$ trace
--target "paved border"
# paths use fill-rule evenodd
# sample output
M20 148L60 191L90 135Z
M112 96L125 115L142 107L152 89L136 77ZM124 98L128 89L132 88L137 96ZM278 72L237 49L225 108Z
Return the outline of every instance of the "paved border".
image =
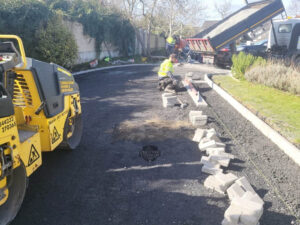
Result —
M161 64L128 64L130 65L126 65L112 66L99 68L87 70L78 72L72 73L73 76L75 76L87 73L100 71L112 69L119 68L133 67L146 66L158 66Z
M225 91L217 85L210 79L210 75L206 74L205 75L204 79L210 87L214 90L225 100L237 110L242 116L248 120L259 130L283 151L287 155L300 166L300 150L268 125L240 103Z

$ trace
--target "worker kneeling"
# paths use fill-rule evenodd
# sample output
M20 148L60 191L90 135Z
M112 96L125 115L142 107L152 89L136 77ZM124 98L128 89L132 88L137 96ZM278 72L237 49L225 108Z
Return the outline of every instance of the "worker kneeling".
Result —
M175 54L171 54L169 58L169 59L164 60L164 61L160 66L160 68L158 74L159 81L159 85L158 87L160 91L166 91L172 93L176 93L176 89L178 84L178 81L174 78L173 73L174 73L173 64L174 63L178 60L176 60L176 56Z

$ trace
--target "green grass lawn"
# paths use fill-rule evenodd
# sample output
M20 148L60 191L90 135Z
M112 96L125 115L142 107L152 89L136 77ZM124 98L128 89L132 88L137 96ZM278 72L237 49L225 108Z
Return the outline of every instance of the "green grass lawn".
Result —
M262 85L254 84L247 81L239 81L229 76L219 75L213 76L213 81L220 86L229 93L236 99L257 115L289 140L294 143L298 145L300 144L300 97L272 88L267 87Z

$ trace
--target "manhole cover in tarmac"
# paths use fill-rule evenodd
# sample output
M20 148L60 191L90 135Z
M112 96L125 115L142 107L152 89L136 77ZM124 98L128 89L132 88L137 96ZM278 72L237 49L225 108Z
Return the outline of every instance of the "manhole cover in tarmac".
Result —
M157 146L151 145L147 145L142 147L144 148L139 152L139 156L143 158L146 161L150 162L156 160L160 155L160 151L159 151Z

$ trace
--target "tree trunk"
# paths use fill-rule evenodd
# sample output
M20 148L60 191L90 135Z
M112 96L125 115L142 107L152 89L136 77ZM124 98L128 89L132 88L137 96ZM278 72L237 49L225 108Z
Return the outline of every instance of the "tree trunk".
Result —
M136 35L138 41L141 46L142 50L142 55L145 55L145 44L141 37L140 33L138 28L135 27L135 31Z
M106 41L103 42L106 49L108 53L110 59L111 58L112 58L111 52L108 46Z
M173 22L174 18L174 8L173 1L170 1L171 5L170 9L170 13L169 28L169 37L173 35L173 26L174 20Z
M147 37L147 56L151 56L151 41L150 43L151 39L151 21L148 22Z

